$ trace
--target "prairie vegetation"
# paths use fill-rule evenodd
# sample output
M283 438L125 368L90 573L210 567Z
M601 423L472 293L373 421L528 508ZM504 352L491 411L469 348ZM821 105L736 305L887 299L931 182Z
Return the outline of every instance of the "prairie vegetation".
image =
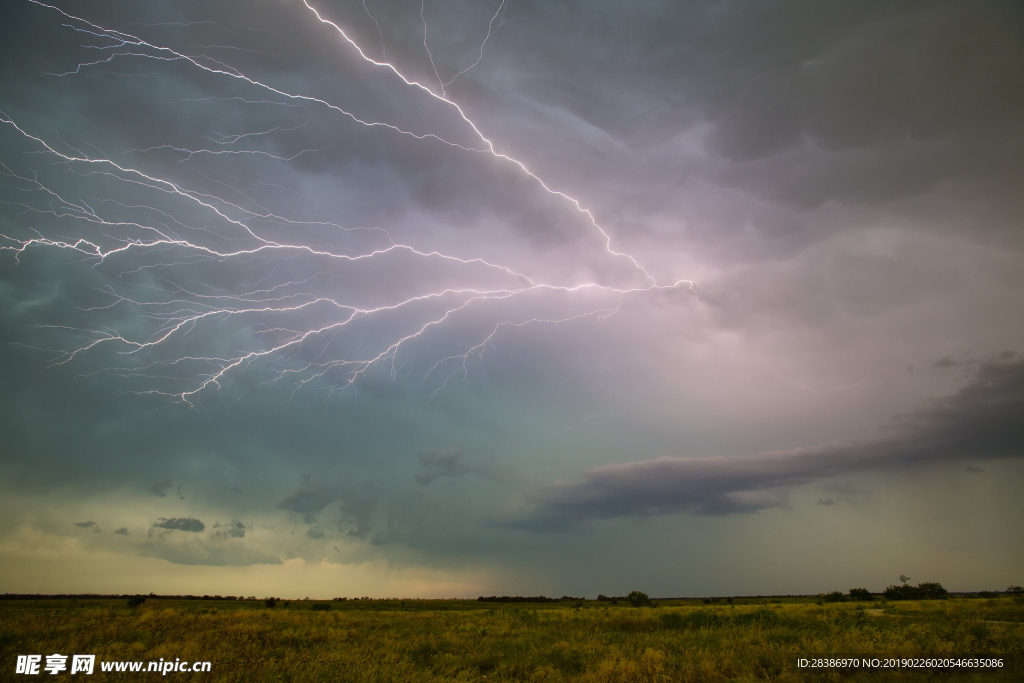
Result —
M0 646L4 680L11 679L17 654L97 654L97 660L210 660L211 674L169 674L176 680L233 681L575 681L586 682L701 681L1020 680L1024 672L1024 603L1019 597L953 598L933 601L899 600L825 602L819 598L747 599L705 604L699 600L659 600L640 608L624 602L572 600L538 604L465 601L288 601L242 600L233 601L149 599L129 607L125 599L0 600ZM1004 658L1003 669L943 671L811 670L797 668L798 657L849 655L959 656L992 653ZM103 674L98 663L92 680L140 680L153 674Z

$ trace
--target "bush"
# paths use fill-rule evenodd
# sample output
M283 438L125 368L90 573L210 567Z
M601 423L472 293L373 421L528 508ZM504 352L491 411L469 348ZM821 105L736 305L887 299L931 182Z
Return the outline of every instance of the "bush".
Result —
M264 601L267 608L272 608L276 607L277 602L276 598L272 597L271 597L269 598L268 598Z
M824 600L827 602L833 602L833 603L846 601L847 597L846 595L839 591L833 591L824 595Z
M913 586L905 584L899 586L893 585L887 587L883 593L884 597L890 600L913 600L944 599L948 597L948 592L940 583L930 582L923 582L917 586Z
M651 601L649 597L646 593L639 591L632 591L625 597L632 606L637 608L650 605Z
M917 589L921 592L922 598L920 599L946 599L948 596L948 591L939 583L935 582L929 583L926 582L918 584Z
M318 603L313 605L310 609L313 611L330 611L330 603Z
M914 586L904 584L902 585L889 585L883 592L882 596L889 600L906 600L919 599L919 594Z
M849 599L856 601L868 601L872 600L871 593L865 588L851 588L849 591Z
M134 596L128 599L127 603L128 607L133 608L137 607L143 604L148 599L144 596L138 595L139 596Z

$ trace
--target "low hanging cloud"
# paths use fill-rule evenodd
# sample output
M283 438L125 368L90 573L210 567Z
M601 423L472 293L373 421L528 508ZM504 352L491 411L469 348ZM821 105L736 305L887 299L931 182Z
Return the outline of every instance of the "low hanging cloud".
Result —
M172 481L169 479L154 483L150 488L150 492L159 497L166 497L166 492L172 485Z
M78 522L74 522L73 525L77 527L84 528L89 528L94 527L98 524L94 521L90 521Z
M213 528L218 530L213 535L228 538L244 538L247 530L245 524L236 520L229 523L221 524L215 524Z
M339 497L339 491L333 487L304 485L279 503L277 508L301 514L307 523L312 523L318 513Z
M415 476L419 483L426 485L440 477L459 477L474 472L474 468L463 461L461 448L450 447L445 449L418 453L417 455L423 470Z
M151 539L136 545L136 551L140 556L159 558L175 564L199 566L248 566L262 564L277 565L282 563L281 559L275 555L259 549L245 546L241 541L226 541L222 539L217 540L200 537L188 537L178 542L169 542L170 539L162 538Z
M201 521L197 519L189 517L190 518L161 518L156 522L152 523L154 528L160 528L170 530L177 530L195 533L201 532L205 530L205 524Z
M716 515L750 512L782 505L785 501L771 490L850 473L887 470L918 463L1019 457L1024 456L1024 362L993 362L980 365L970 382L954 394L913 413L899 417L875 439L737 457L687 459L666 457L632 463L607 465L586 471L580 481L549 486L527 495L531 510L516 518L500 524L535 531L569 530L590 519L681 513Z
M467 459L460 447L451 446L440 450L423 451L416 454L423 470L416 474L416 481L425 486L442 477L457 478L471 474L494 483L504 484L520 479L511 468L503 467L492 458L486 456Z

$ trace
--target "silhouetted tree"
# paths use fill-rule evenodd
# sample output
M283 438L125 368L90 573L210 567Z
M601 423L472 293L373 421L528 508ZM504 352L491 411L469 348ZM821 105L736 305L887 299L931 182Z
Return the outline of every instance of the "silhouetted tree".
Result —
M851 600L860 601L870 601L872 597L869 591L864 588L851 588L849 591L849 596Z
M887 587L883 593L884 597L891 600L912 600L935 599L944 599L948 596L948 592L940 583L928 582L923 582L917 586L912 586L905 583L899 586L893 585ZM901 576L901 580L906 577Z
M625 597L632 606L637 607L647 606L651 604L651 601L649 597L646 593L639 591L632 591Z
M940 583L934 582L923 582L916 586L921 595L921 599L944 599L948 597L948 592Z

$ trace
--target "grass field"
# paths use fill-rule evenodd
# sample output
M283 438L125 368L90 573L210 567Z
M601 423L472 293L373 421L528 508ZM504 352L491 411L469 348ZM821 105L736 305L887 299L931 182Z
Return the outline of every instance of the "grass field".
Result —
M123 599L0 600L0 679L156 680L158 673L101 673L100 661L209 660L211 673L168 673L168 680L242 681L662 681L945 680L1024 681L1024 603L1018 598L952 598L947 600L818 604L812 599L738 599L732 604L666 599L653 608L590 601L541 604L500 604L471 601L356 601L321 603L300 600L266 608L262 601L152 600L130 608ZM862 656L956 656L990 653L1003 658L1003 669L887 671L876 669L813 670L797 667L798 658L855 654ZM14 675L18 654L54 654L97 654L96 672L91 676Z

